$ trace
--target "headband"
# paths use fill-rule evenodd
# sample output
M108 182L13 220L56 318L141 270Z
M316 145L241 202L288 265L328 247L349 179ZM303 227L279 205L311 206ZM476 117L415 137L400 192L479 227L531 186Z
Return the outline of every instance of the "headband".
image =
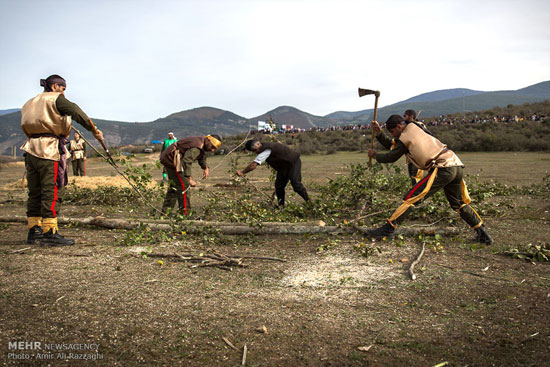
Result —
M218 149L221 145L221 141L209 135L206 136L206 137L215 148Z
M58 85L66 87L66 80L61 77L57 75L52 75L45 79L40 79L40 86L45 88L47 91L51 91L51 86L54 84L58 84Z

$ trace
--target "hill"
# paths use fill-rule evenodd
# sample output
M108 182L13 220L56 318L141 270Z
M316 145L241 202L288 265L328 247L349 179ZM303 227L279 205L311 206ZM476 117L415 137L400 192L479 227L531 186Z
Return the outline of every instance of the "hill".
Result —
M18 108L14 108L12 109L0 110L0 116L13 113L21 110Z
M313 115L305 112L293 107L287 106L280 106L262 115L249 119L250 124L254 127L256 127L257 121L267 121L271 118L280 126L284 124L292 125L296 128L307 129L318 126L329 126L335 124L335 121L322 117Z
M264 114L251 118L242 117L232 112L210 107L203 107L177 112L151 122L135 123L93 119L104 133L109 146L148 144L154 139L163 140L171 130L178 137L208 134L214 132L224 136L233 135L247 131L249 126L256 127L258 120L269 120L270 116L279 125L286 124L305 129L337 125L364 124L371 120L373 109L354 112L340 111L324 116L313 115L291 106L280 106ZM407 109L421 110L421 118L425 118L447 114L486 110L491 108L550 100L550 80L513 91L504 91L482 92L463 88L442 90L422 94L379 109L379 120L383 121L392 114L401 114ZM13 146L20 146L26 139L20 128L21 113L18 109L2 110L2 112L16 111L0 115L0 154L10 154ZM85 131L85 138L91 138L90 134Z
M378 113L378 120L382 121L393 114L401 114L407 109L413 109L417 111L422 111L422 117L431 117L446 114L484 110L496 107L504 107L511 104L516 105L539 102L550 99L550 81L546 81L528 87L512 91L503 91L483 92L466 89L449 89L425 93L394 104L379 108ZM333 119L344 120L348 122L355 121L363 123L372 119L373 109L363 110L364 111L351 112L341 111L331 114L325 116Z
M478 91L462 88L457 88L453 89L448 89L435 91L421 94L417 96L407 99L399 103L412 102L433 102L456 98L460 98L479 94L485 92Z

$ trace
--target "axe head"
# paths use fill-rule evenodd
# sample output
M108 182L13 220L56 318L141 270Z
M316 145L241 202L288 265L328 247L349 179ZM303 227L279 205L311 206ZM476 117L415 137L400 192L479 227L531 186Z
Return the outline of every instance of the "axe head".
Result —
M358 91L359 97L363 97L362 96L374 94L377 98L378 97L380 96L380 92L378 91L368 89L358 88Z

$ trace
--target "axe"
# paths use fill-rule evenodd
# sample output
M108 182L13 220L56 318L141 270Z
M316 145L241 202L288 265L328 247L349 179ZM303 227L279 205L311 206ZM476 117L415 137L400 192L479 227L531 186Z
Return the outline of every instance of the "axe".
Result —
M373 94L375 95L375 99L374 112L373 120L376 121L377 117L377 111L378 99L380 95L380 91L370 90L368 89L358 88L358 92L359 96L360 97ZM374 141L375 137L374 132L371 125L371 133L372 131L371 140L371 149L374 149ZM369 157L369 165L371 165L372 161L372 157Z

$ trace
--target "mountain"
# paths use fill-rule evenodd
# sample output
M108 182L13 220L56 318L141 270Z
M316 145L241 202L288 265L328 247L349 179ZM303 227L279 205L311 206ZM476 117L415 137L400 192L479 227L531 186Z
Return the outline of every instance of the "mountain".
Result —
M378 120L383 121L393 114L402 114L407 109L412 109L416 111L422 111L420 117L428 117L461 112L467 112L490 109L494 107L504 107L510 104L517 105L525 103L530 103L539 102L550 99L550 81L546 81L528 87L516 90L506 91L483 92L466 89L450 89L431 92L422 94L378 109ZM324 116L326 117L339 120L341 123L354 121L363 123L372 119L373 109L363 110L364 111L351 112L341 111Z
M398 103L402 103L423 102L433 102L456 98L460 98L479 94L485 92L478 91L462 88L457 88L453 89L448 89L435 91L421 94L417 96L410 98Z
M280 106L262 115L249 119L250 124L255 128L257 125L257 121L268 121L271 117L279 126L284 125L292 125L296 128L300 128L307 129L318 126L327 126L334 125L336 122L323 117L312 115L290 106Z
M190 110L178 112L151 122L137 123L92 119L104 134L107 146L118 146L132 144L150 144L153 139L162 140L166 138L169 132L174 132L178 137L202 135L209 133L215 133L223 136L232 135L248 131L249 124L247 119L228 111L209 107L201 107ZM26 138L20 127L21 119L21 111L0 116L0 154L10 154L13 146L18 147L24 143ZM92 135L77 123L73 123L75 127L83 133L85 138L94 141Z
M200 135L210 133L216 133L223 136L228 135L237 134L248 130L248 119L228 111L210 107L201 107L172 114L166 117L147 123L142 123L138 125L154 130L161 128L165 130L160 137L166 136L169 131L174 132L176 136L189 136Z
M324 116L316 116L290 106L280 106L264 114L249 119L224 110L211 107L202 107L175 113L151 122L137 123L92 119L104 133L107 145L116 146L131 144L150 144L151 140L163 140L171 130L179 137L216 133L225 136L245 132L251 127L256 128L258 120L268 121L270 117L280 126L286 124L305 129L317 126L347 125L353 123L367 123L372 118L373 110L371 109L354 112L340 111ZM517 105L542 101L550 99L550 80L524 88L511 91L502 91L484 92L461 88L441 90L422 94L394 104L378 109L378 121L384 121L392 114L401 114L407 109L413 109L420 113L420 118L461 112L486 110L497 106L504 107L510 104ZM21 114L19 109L12 109L12 113L0 114L0 154L10 154L14 146L19 147L26 139L20 128ZM93 139L90 133L84 131L84 137ZM80 130L84 130L79 124L74 125Z
M21 110L19 108L15 108L13 109L0 110L0 116L13 113Z

